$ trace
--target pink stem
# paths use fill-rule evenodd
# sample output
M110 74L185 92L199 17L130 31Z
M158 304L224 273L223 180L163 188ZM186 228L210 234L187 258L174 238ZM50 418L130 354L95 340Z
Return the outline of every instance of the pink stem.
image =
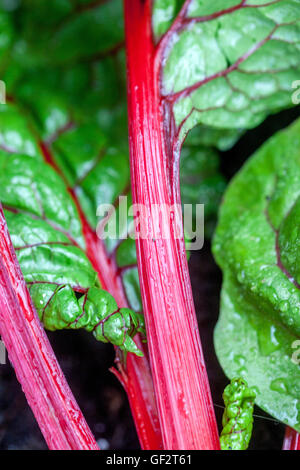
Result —
M298 433L290 427L286 427L286 429L283 446L283 450L300 450L300 437Z
M110 369L121 382L127 394L137 432L142 449L147 450L158 450L162 448L162 440L154 394L152 378L149 362L147 349L139 337L139 335L135 335L135 340L138 346L144 353L144 357L138 357L133 354L127 354L126 367L123 368L119 363L119 372L115 369ZM86 245L86 253L98 274L101 285L104 289L111 293L120 307L128 307L127 299L123 288L122 280L115 262L113 259L109 258L102 240L98 239L96 234L89 224L83 212L75 192L73 189L69 188L70 194L76 206L81 219ZM49 164L61 175L61 172L54 159L50 150L42 141L40 145L46 162Z
M162 439L155 400L151 373L147 349L140 339L139 335L135 335L135 341L139 348L144 353L144 357L138 357L133 354L128 354L125 369L119 363L119 371L112 369L111 370L122 384L127 394L135 425L141 446L143 450L157 450L162 449ZM79 207L77 208L81 214L87 248L87 253L95 269L98 273L102 287L113 295L118 305L124 307L129 307L123 288L122 281L118 273L117 267L113 259L108 259L107 254L102 242L91 229L84 218Z
M183 237L177 239L171 226L169 240L162 237L137 239L138 264L150 357L159 417L165 449L219 449L219 441L212 400L201 347L190 282ZM159 63L155 61L155 49L152 38L151 21L151 0L125 0L125 18L128 74L128 90L131 179L134 203L139 203L148 209L147 222L153 234L162 228L150 212L153 204L164 205L170 208L174 203L180 204L180 198L177 156L171 150L173 143L166 131L163 105L159 88Z
M34 308L11 242L3 212L0 203L0 332L8 353L9 358L15 370L16 374L41 430L50 449L57 450L99 450L91 431L88 426L69 387L56 359L50 344Z

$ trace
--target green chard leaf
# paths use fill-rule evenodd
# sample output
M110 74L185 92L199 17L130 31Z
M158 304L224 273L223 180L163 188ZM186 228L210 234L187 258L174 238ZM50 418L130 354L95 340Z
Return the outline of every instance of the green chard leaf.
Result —
M173 0L166 1L158 0L154 4L153 22L154 32L160 41L159 45L162 56L162 95L173 111L178 137L183 140L189 130L198 124L207 128L242 131L256 126L262 122L268 114L291 106L292 83L300 77L300 0L261 1L257 0L220 0L212 2L208 0L187 0L176 17L175 10L178 4Z
M32 128L34 121L19 112L17 104L9 104L1 106L0 159L0 199L3 205L10 233L24 277L40 318L47 329L52 330L67 328L72 329L84 328L88 331L92 331L96 339L106 342L110 342L120 347L123 351L141 354L132 338L138 332L144 332L142 315L125 308L119 308L112 296L101 288L96 274L85 252L85 245L80 218L75 205L64 181L49 165L45 163L36 139L37 128ZM50 120L44 114L46 126L45 133ZM103 138L100 133L98 145L103 145ZM86 146L93 145L88 139ZM13 128L13 123L17 123L17 127ZM88 137L83 133L82 138Z
M220 362L227 376L231 378L241 376L257 393L256 403L269 414L300 432L300 368L297 352L299 348L300 326L300 294L299 247L300 241L299 222L300 178L300 119L287 129L276 134L258 150L235 177L227 189L220 211L218 224L214 239L213 247L214 255L223 272L223 281L220 316L215 332L215 347Z
M221 450L246 450L248 447L252 432L253 422L253 416L254 402L256 395L255 391L247 386L247 382L239 378L234 378L228 386L224 389L223 397L225 408L222 420L223 429L220 438Z

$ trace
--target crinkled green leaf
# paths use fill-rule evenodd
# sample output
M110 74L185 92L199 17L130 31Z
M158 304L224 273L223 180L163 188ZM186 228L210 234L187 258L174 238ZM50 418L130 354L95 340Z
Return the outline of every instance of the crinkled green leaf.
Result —
M19 153L33 157L42 160L42 154L36 139L35 139L27 119L14 104L9 103L6 105L0 105L0 148L11 153Z
M178 131L183 138L186 132L197 124L219 129L246 129L256 126L269 114L292 105L291 96L293 81L298 79L300 71L300 0L256 1L220 0L212 2L208 0L187 0L185 9L176 20L176 26L168 35L163 68L162 92L166 99L171 103ZM160 2L166 16L174 1ZM158 18L154 30L159 30L163 27Z
M8 154L3 151L0 154L1 171L0 174L0 191L2 204L13 210L17 209L21 211L25 214L30 213L35 219L39 219L53 226L53 231L57 226L61 232L80 246L84 248L84 240L82 234L81 224L74 205L66 189L64 184L56 174L42 162L27 156Z
M221 302L221 313L215 332L215 344L220 363L229 377L241 376L247 380L249 386L254 387L257 393L256 403L277 419L300 431L300 366L293 354L299 344L300 328L300 302L298 250L299 239L300 155L300 119L289 128L276 134L256 152L233 180L225 194L224 201L221 207L219 221L214 240L214 253L217 261L222 268L224 277Z
M97 339L106 342L111 342L126 351L141 355L132 338L137 332L143 332L143 317L129 309L119 309L112 296L100 288L97 275L84 251L85 244L79 215L63 181L50 166L34 157L17 154L10 154L2 150L0 154L0 199L3 205L10 233L24 277L39 315L46 328L52 330L67 328L75 329L82 328L92 332Z
M221 450L246 450L248 447L252 432L253 422L253 416L254 402L256 395L255 391L248 387L247 383L245 380L238 378L234 378L228 386L224 389L223 397L225 408L223 415L222 422L223 427L220 438Z

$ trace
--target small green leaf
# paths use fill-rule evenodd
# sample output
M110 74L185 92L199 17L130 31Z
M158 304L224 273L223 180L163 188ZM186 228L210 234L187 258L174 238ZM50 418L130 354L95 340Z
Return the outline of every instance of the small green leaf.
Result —
M247 382L239 378L234 378L228 386L224 389L223 397L225 408L222 420L223 429L220 438L221 450L246 450L248 447L252 432L253 422L253 411L256 394L254 390L248 387Z

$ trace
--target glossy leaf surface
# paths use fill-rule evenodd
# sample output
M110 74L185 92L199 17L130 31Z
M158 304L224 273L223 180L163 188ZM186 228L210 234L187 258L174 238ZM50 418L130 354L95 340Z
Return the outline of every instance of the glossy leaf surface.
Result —
M231 380L231 383L224 389L223 397L225 408L222 420L223 429L220 438L221 450L246 450L248 447L252 432L253 422L253 414L254 402L256 395L255 391L247 386L247 384L244 380L237 378Z
M199 124L214 128L233 129L245 129L255 127L269 114L291 105L291 83L298 78L300 63L300 0L257 1L253 0L231 1L222 0L215 2L196 0L185 1L178 15L174 15L176 2L172 0L163 2L157 0L154 4L155 32L164 34L161 39L161 49L164 59L161 69L161 87L163 96L172 109L178 135L181 139L189 129ZM165 32L164 23L173 25Z
M290 128L278 133L262 146L235 177L227 190L220 212L219 221L214 241L214 254L223 271L224 276L221 302L221 315L215 331L215 343L217 354L222 366L229 377L241 376L257 391L256 403L276 418L299 431L300 391L300 369L297 357L300 329L299 313L300 301L298 252L299 232L300 144L300 123L298 119Z

